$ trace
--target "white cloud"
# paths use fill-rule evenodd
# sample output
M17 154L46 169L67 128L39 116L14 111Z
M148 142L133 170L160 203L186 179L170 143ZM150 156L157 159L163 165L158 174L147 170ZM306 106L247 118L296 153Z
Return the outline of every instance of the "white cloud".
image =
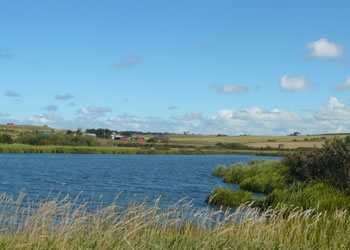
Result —
M174 110L178 108L178 106L170 106L169 105L168 110Z
M28 119L23 123L26 124L34 124L38 125L51 124L57 124L57 122L63 121L63 119L60 115L55 112L47 112L47 113L39 115L35 115L28 117Z
M309 48L308 57L313 58L335 58L340 57L343 55L344 51L343 52L343 47L333 42L329 42L327 38L322 38L318 41L310 42L307 47Z
M200 111L194 111L186 113L184 115L180 116L174 117L175 120L181 121L185 121L200 120L202 119L202 115Z
M302 119L300 115L295 112L291 112L277 109L268 110L264 110L258 107L254 107L249 109L224 109L217 111L217 113L208 119L206 127L209 128L214 128L216 127L219 131L215 133L236 134L256 134L283 134L287 133L289 125L299 121Z
M337 85L335 89L338 91L343 91L350 90L350 77L348 77L345 81Z
M90 106L88 107L84 107L78 110L78 113L87 116L104 116L106 112L110 112L113 110L109 107L102 107Z
M63 101L73 99L74 97L72 94L68 93L67 94L61 95L62 94L57 94L55 97L56 100L61 100Z
M140 56L126 56L121 58L121 63L112 64L112 67L117 70L126 69L136 66L137 64L141 62L142 57Z
M8 60L9 60L13 58L13 56L8 49L0 48L0 61L1 59Z
M20 97L21 95L20 94L16 92L11 90L7 90L5 93L5 96L10 97Z
M58 106L54 105L49 105L44 108L48 111L57 111L58 110Z
M247 91L248 89L246 87L235 85L224 85L212 84L210 87L210 88L219 93L229 94L236 93L242 93Z
M280 84L279 82L281 89L282 89L286 91L296 91L305 90L310 88L307 78L304 77L306 76L292 77L288 77L287 75L283 75L280 80Z

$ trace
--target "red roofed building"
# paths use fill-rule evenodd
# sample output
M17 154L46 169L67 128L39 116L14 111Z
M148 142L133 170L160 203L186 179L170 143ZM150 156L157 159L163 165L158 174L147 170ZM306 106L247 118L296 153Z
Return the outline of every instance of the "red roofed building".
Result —
M159 142L168 142L171 140L167 137L162 137L158 136L154 138Z

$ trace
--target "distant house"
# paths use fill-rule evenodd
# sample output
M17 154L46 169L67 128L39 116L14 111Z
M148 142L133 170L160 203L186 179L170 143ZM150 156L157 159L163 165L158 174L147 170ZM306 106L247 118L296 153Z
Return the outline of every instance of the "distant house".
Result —
M167 137L155 136L157 137L153 137L159 142L168 142L171 140Z
M129 140L134 141L143 141L146 139L143 137L133 137Z
M112 136L112 139L115 140L127 141L129 138L125 136L117 135Z
M7 123L7 125L12 126L14 126L14 123Z

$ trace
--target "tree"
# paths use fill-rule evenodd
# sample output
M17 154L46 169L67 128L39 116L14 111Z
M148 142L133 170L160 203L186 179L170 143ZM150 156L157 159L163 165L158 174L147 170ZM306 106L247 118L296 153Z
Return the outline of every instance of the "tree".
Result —
M13 143L13 140L11 136L7 134L2 134L0 137L0 143L4 143L9 144Z

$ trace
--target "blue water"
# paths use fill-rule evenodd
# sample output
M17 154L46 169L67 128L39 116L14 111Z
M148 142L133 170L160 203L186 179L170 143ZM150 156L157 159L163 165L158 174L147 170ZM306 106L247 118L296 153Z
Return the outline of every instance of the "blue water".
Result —
M219 186L237 189L236 185L223 183L222 179L211 175L217 164L224 164L229 165L239 161L246 162L253 159L280 159L276 157L267 157L247 155L125 155L88 155L66 154L0 154L0 192L16 197L23 190L28 199L34 201L46 199L50 192L50 198L60 194L64 195L68 194L74 198L80 193L80 200L90 201L102 199L106 205L111 203L119 193L117 204L122 206L126 205L132 200L146 199L152 201L160 197L161 206L167 206L173 204L186 196L188 200L192 200L195 209L204 209L208 206L205 200L210 191Z

